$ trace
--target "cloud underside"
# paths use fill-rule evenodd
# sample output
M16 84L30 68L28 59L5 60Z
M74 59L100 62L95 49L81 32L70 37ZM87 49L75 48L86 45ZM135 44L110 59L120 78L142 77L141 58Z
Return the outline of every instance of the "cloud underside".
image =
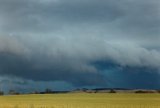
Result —
M89 86L98 86L102 87L106 86L131 87L158 88L160 83L159 79L160 61L160 43L159 45L160 37L160 19L159 10L160 2L156 0L122 0L118 2L115 0L102 0L101 2L96 0L67 0L69 1L61 0L13 0L0 0L0 76L1 74L0 82L7 82L9 78L13 77L15 85L23 80L27 82L25 87L31 87L28 85L41 84L50 85L56 81L61 82L62 86L66 83L66 88ZM147 77L152 82L145 81Z

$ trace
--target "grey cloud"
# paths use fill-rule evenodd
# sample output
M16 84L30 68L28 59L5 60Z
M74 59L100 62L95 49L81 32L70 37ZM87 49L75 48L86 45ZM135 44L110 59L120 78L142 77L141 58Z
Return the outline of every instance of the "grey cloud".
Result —
M108 65L121 68L131 67L137 69L142 68L153 69L155 73L159 72L160 62L160 50L159 45L160 36L159 38L160 23L159 6L160 2L156 0L121 0L117 2L117 0L74 0L33 0L0 0L0 34L7 34L0 36L0 74L5 75L11 75L22 78L38 81L65 81L75 85L83 86L84 85L107 85L108 80L106 76L103 75L103 71L97 67L94 63L98 61L107 63L102 68L108 68Z
M28 53L29 53L29 50L20 42L15 38L10 36L0 36L0 53L10 53L8 54L12 53L11 54L19 55L23 55L23 56Z
M159 21L160 17L159 12L159 5L160 3L157 1L152 1L152 2L148 0L147 1L141 0L142 1L135 0L137 1L132 1L122 0L118 2L115 0L103 0L100 2L96 0L92 0L92 2L89 0L84 0L80 1L80 0L75 1L71 0L66 1L62 0L58 0L54 2L48 1L47 5L46 3L38 1L15 0L15 1L8 0L6 1L1 1L1 16L3 20L4 18L5 23L2 29L6 30L22 32L29 31L34 32L38 31L39 32L43 32L48 31L46 32L62 29L64 25L65 26L73 25L78 26L82 23L86 24L90 27L94 25L100 25L100 27L103 23L105 26L103 26L105 30L109 27L113 27L114 31L112 29L112 32L117 31L128 32L132 32L132 34L141 34L137 36L140 36L142 34L156 35L156 32L159 32Z
M124 68L127 67L138 68L142 67L145 68L158 70L153 72L159 72L160 56L160 52L156 50L149 50L145 48L136 45L124 44L114 44L108 43L104 41L90 40L90 42L87 40L86 42L79 39L75 42L77 43L70 43L75 41L69 39L69 43L66 44L64 40L60 40L59 39L58 44L53 43L49 43L50 48L44 46L44 49L36 49L37 52L32 51L33 52L30 57L30 59L12 55L1 54L1 63L0 61L1 67L1 71L0 73L4 75L13 75L24 78L29 79L50 81L52 80L67 81L75 85L97 85L95 84L106 85L107 83L107 79L101 74L101 70L98 69L93 63L97 61L108 61L108 63L113 64L116 66ZM106 69L108 64L106 64ZM14 63L16 60L16 64ZM87 77L90 76L92 77Z

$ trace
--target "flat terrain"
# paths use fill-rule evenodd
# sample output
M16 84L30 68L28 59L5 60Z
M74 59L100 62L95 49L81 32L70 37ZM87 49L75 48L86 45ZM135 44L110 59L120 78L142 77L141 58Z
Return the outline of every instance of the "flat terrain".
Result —
M116 93L118 94L104 93L93 93L89 94L85 93L73 93L69 94L57 94L37 95L26 95L6 96L0 96L0 108L160 108L160 94L124 94Z

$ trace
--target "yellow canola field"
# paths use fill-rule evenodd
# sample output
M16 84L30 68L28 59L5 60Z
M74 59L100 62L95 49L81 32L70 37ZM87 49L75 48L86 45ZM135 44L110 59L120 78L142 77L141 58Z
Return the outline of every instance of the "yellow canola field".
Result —
M0 96L0 108L160 108L160 94L137 94L131 93L133 94L121 93L112 94L110 93L69 93L67 94L57 94L33 95L18 95L4 96Z

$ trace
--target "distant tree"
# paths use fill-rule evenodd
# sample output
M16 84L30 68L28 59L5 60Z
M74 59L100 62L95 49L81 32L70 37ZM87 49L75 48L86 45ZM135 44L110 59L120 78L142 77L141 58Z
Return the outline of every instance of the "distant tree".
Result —
M135 93L155 93L155 91L147 90L139 90L135 91Z
M4 95L4 92L2 91L0 91L0 95Z
M115 93L117 92L113 89L112 89L108 92L111 93Z
M160 93L160 90L157 90L158 93Z
M94 93L98 93L98 90L95 90Z
M12 95L19 95L21 93L14 91L16 90L9 90L9 94Z
M53 92L51 89L47 88L45 91L45 93L48 93L46 94L51 93Z

